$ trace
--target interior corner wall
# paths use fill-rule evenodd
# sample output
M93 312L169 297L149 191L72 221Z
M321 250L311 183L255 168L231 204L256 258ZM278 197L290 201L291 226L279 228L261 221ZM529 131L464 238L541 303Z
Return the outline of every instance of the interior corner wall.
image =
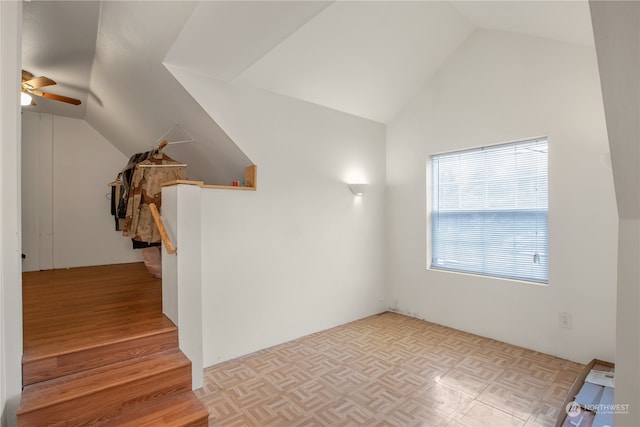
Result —
M202 280L204 365L208 366L302 336L384 311L384 253L385 129L383 125L303 102L261 91L227 84L197 76L183 70L172 70L183 85L257 166L257 191L233 191L202 189ZM347 185L347 180L365 180L369 185L363 197L353 196Z
M507 33L481 30L474 33L447 62L416 97L388 126L387 149L388 284L387 299L390 305L402 312L437 323L580 362L587 362L593 358L615 361L617 253L617 234L618 222L612 173L608 159L608 142L595 53L593 48ZM549 282L547 286L428 269L427 251L428 221L426 210L428 189L426 184L427 164L432 154L531 138L547 135L549 142ZM559 312L571 313L572 329L559 327Z
M20 78L20 57L22 10L22 2L0 2L0 374L0 425L11 427L16 425L16 411L19 405L22 387L21 365L22 351L22 296L20 266L20 146L20 118L19 93L16 88Z
M615 404L627 405L628 411L616 411L614 422L616 426L640 426L640 216L640 128L638 120L640 116L640 19L640 3L624 1L604 1L591 0L589 4L600 73L603 99L611 150L619 218L619 230L617 306L616 375Z
M141 261L141 256L131 248L131 241L115 229L114 219L110 212L110 188L107 184L115 179L127 162L127 158L83 120L24 111L23 116L23 192L23 251L26 255L24 271L124 263Z

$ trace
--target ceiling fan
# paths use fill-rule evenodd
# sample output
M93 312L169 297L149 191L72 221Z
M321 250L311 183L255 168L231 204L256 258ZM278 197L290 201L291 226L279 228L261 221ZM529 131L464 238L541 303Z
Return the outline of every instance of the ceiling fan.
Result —
M40 88L57 84L55 81L47 77L42 76L38 77L34 77L32 73L22 70L22 78L21 89L23 100L23 105L29 105L28 99L24 103L25 94L54 100L76 105L81 104L81 101L77 99L51 93L47 93L40 90ZM31 105L36 105L32 98L30 104Z

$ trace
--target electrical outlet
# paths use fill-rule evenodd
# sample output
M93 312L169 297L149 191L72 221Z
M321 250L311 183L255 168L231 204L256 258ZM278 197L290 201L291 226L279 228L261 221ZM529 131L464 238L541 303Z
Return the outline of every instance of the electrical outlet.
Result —
M563 328L571 329L572 327L572 321L571 314L567 312L559 312L559 326Z

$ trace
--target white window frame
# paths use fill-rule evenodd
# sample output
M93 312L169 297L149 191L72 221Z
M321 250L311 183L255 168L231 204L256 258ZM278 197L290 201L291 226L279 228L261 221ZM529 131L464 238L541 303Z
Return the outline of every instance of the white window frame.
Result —
M434 226L433 209L434 191L433 160L435 157L452 155L479 150L497 148L505 146L514 146L536 142L546 142L547 146L547 161L546 165L547 169L547 187L549 175L548 169L549 161L549 137L538 137L529 139L496 144L473 148L463 149L447 152L435 153L429 156L427 163L426 173L427 191L426 205L427 215L427 237L426 242L427 268L430 270L480 276L512 281L530 283L541 285L548 285L549 275L548 262L549 229L548 186L546 189L547 198L546 215L546 228L545 232L546 238L546 253L543 254L546 265L546 275L543 279L520 276L520 277L507 274L489 274L484 272L450 268L437 265L433 265ZM508 212L510 209L506 209L501 212Z

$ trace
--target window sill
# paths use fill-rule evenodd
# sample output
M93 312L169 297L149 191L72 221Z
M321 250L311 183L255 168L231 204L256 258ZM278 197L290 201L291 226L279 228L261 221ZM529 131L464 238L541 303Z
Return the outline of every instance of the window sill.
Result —
M454 274L472 277L472 278L493 280L514 283L531 285L544 287L548 287L550 283L546 282L531 281L529 280L512 278L474 273L467 272L448 269L435 267L431 266L425 270L429 272L434 272L446 274Z

